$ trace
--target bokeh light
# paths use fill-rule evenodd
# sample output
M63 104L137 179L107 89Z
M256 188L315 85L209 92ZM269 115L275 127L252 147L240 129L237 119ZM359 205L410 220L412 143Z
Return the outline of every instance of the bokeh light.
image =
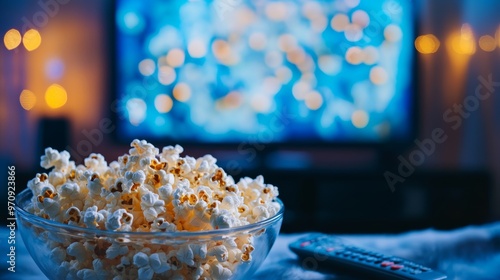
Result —
M225 65L233 65L238 63L239 62L239 58L235 52L233 50L231 46L227 41L218 39L220 40L215 40L212 44L212 52L219 62Z
M459 34L455 33L450 35L447 42L455 53L465 55L471 55L475 53L476 49L476 45L474 35L472 29L469 24L463 24Z
M169 95L165 94L160 94L155 97L154 103L156 110L160 113L166 113L170 112L173 106L173 101L171 97Z
M364 58L364 53L362 49L360 47L354 46L355 47L351 47L347 50L345 58L348 63L355 65L361 64L363 62Z
M385 39L389 42L396 42L400 41L403 35L403 33L400 27L396 25L392 24L389 24L384 30L384 35Z
M368 65L372 65L378 62L379 60L379 52L377 48L372 46L368 46L363 49L364 57L363 55L364 61L364 63Z
M173 90L173 95L175 99L181 102L185 102L189 100L191 97L191 89L188 84L184 83L177 83Z
M360 0L346 0L344 1L346 5L347 6L351 8L353 8L359 5L360 4Z
M37 100L36 97L36 95L31 91L27 90L23 90L20 95L19 100L22 107L24 109L27 111L31 110L35 105Z
M352 22L358 26L362 28L364 28L368 26L370 22L370 20L369 16L365 11L361 10L358 10L354 11L351 17L352 17Z
M483 51L490 52L494 51L497 46L495 38L489 35L484 35L479 38L479 46Z
M141 61L138 66L139 70L140 73L145 76L150 76L154 74L156 67L156 63L151 59L145 59Z
M20 45L22 39L19 31L15 29L11 29L7 31L4 36L4 43L5 47L9 50L12 50L16 48Z
M342 62L342 58L339 57L334 55L323 55L318 58L318 67L319 67L321 71L328 75L335 75L339 73L341 69Z
M369 78L370 76L370 81L376 85L382 85L386 83L388 79L388 75L386 71L383 67L379 66L374 66L370 71Z
M293 76L293 74L291 70L287 67L283 66L281 67L280 67L275 70L275 74L282 84L286 84L290 82Z
M65 105L67 101L67 93L66 91L61 85L57 84L52 84L52 85L48 87L45 93L45 100L48 106L53 109L59 108Z
M256 112L266 114L264 113L269 113L272 109L273 102L270 96L265 94L258 93L253 95L252 96L250 105Z
M137 98L130 98L126 103L126 107L128 114L129 121L132 125L136 126L143 122L146 118L147 109L147 105L143 99Z
M281 51L286 52L292 51L293 50L297 48L297 42L296 38L293 35L286 33L278 37L278 45Z
M205 56L207 51L205 42L201 39L192 39L188 44L188 52L191 57L196 58L200 58Z
M23 44L26 49L26 50L31 51L36 50L41 44L42 39L40 34L37 30L33 29L29 29L24 35L22 40Z
M415 40L415 47L418 52L424 54L430 54L434 53L439 49L440 43L438 39L432 34L426 34L428 35L424 35L418 36Z
M266 16L271 20L276 21L282 21L286 19L288 12L286 3L277 1L278 2L270 2L266 4L265 11Z
M316 91L310 91L305 97L305 101L306 107L310 109L311 110L318 110L323 104L323 98L320 93L319 93Z
M166 58L166 62L172 67L179 67L183 65L185 60L185 55L184 51L178 48L175 48L168 51Z
M159 66L158 77L158 81L163 85L169 85L173 83L176 79L176 73L174 69L172 67L168 66L161 66L160 68Z
M362 39L363 37L363 32L361 28L361 27L356 24L349 24L345 27L344 34L346 39L351 42L356 42Z
M306 96L306 95L311 89L311 85L307 82L303 80L300 80L296 82L292 88L292 93L295 99L300 100L304 100Z
M331 28L336 31L339 32L340 32L344 31L347 26L350 23L349 18L347 15L341 13L334 15L330 23Z
M312 31L317 33L321 33L327 28L328 24L328 19L324 16L322 14L318 16L311 19L311 23L310 24Z
M367 126L369 122L369 116L366 111L361 110L357 110L352 113L351 120L352 124L357 128L363 128Z

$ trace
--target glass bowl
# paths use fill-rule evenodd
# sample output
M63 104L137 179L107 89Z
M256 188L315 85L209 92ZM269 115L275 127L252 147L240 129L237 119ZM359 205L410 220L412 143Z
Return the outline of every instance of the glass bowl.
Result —
M284 206L280 199L275 200L280 206L279 212L271 218L249 225L232 228L198 232L118 232L78 227L51 221L30 213L26 209L31 204L32 192L28 188L16 196L16 212L19 229L23 240L30 254L38 266L49 279L204 279L248 279L258 268L267 256L279 233L283 217Z

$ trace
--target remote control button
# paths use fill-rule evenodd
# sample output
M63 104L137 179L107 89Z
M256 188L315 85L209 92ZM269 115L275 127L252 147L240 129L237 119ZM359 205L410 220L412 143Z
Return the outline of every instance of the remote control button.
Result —
M392 262L387 261L383 261L380 265L382 267L388 267L394 265L394 263Z
M331 252L335 250L335 248L333 247L328 247L327 249L326 247L326 252Z
M391 266L391 270L399 270L403 268L405 266L396 264Z
M300 247L305 247L311 245L311 242L309 241L304 241L306 242L302 242L300 245Z
M403 263L403 260L399 258L395 257L391 258L389 260L397 264Z
M422 271L418 269L415 269L409 273L414 274L416 274L414 275L422 273Z

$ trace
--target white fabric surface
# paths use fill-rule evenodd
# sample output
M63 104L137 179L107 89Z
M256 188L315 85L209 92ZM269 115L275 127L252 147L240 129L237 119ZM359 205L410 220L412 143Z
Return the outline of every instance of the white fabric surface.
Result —
M472 226L451 231L424 230L395 235L341 235L340 237L351 244L371 250L406 258L443 272L451 279L496 280L500 279L500 222L479 226ZM265 262L255 274L252 279L359 279L354 277L336 275L332 273L323 273L303 269L296 257L288 248L288 244L307 234L282 234L278 238ZM29 255L18 233L16 251L16 273L11 273L7 271L6 255L8 251L7 237L8 231L5 227L0 230L1 236L0 253L2 257L0 267L0 279L42 280L46 279Z

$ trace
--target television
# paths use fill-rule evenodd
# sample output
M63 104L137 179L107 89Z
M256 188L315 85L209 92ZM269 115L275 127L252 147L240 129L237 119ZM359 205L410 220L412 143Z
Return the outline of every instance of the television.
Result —
M114 18L115 54L114 60L115 76L117 131L119 138L125 141L135 138L182 143L231 144L251 141L281 144L387 143L408 142L413 139L415 106L414 73L414 7L410 0L374 0L370 1L350 0L323 1L203 0L149 0L145 1L115 0Z

